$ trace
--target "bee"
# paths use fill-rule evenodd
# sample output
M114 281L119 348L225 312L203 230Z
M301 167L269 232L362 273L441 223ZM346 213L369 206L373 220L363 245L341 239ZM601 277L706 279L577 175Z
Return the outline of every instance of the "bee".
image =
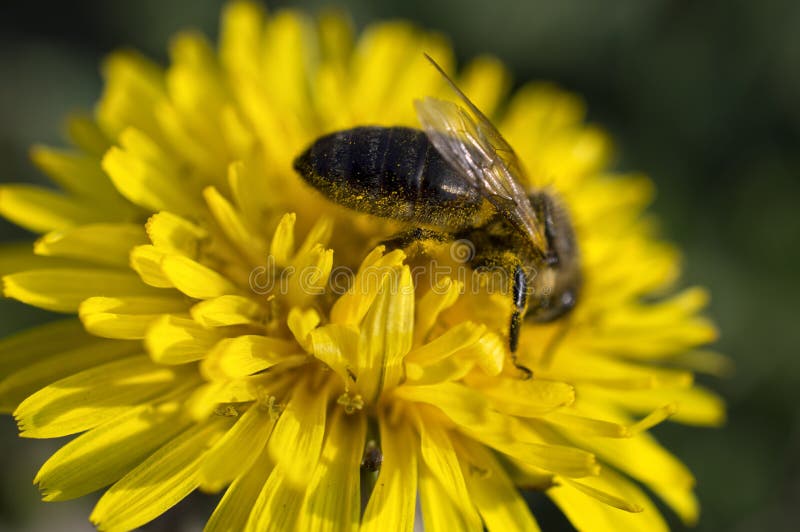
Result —
M552 194L543 190L526 190L522 183L527 183L522 167L512 148L488 119L431 57L427 58L445 79L463 105L430 97L413 102L422 130L405 127L357 127L321 136L294 160L294 168L304 180L334 202L358 211L407 223L411 228L386 242L390 245L401 248L423 239L443 241L467 239L476 249L468 264L474 269L488 266L504 268L512 284L510 292L513 307L508 330L508 347L513 363L529 377L532 372L517 362L516 356L522 320L526 318L541 323L554 321L570 312L577 303L581 286L579 253L571 221L566 211Z

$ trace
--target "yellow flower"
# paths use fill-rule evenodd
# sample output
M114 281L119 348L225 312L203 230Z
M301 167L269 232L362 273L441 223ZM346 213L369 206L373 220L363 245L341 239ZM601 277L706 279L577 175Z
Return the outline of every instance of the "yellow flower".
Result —
M676 250L656 239L653 220L642 213L653 192L648 178L608 172L609 142L601 131L584 125L581 101L546 84L525 85L503 105L509 74L492 58L475 59L457 78L464 91L498 124L537 183L557 193L574 219L586 285L570 317L548 325L524 324L518 358L535 376L524 381L509 360L506 335L512 305L507 295L491 292L482 278L432 275L431 260L452 261L447 243L414 258L374 245L397 231L397 225L335 206L302 182L292 170L292 159L321 134L361 124L417 125L412 102L427 95L448 95L441 77L422 57L428 52L452 72L453 55L445 40L402 23L376 24L355 40L345 19L331 14L313 20L292 11L266 16L256 5L237 1L225 8L219 52L194 32L176 36L166 70L133 52L114 53L103 66L107 86L93 116L69 120L71 149L34 148L32 160L58 184L58 190L22 185L0 187L0 214L41 235L33 247L13 245L3 248L4 295L45 309L80 316L44 325L2 341L0 405L16 417L23 437L50 438L79 434L44 463L35 480L46 500L65 500L106 488L90 518L100 529L132 529L154 519L196 489L224 493L208 524L208 530L319 529L412 530L418 500L426 529L537 530L518 488L544 491L580 530L662 530L666 525L643 485L691 524L699 516L691 472L646 431L665 419L710 426L723 421L722 401L693 382L693 371L719 371L725 362L716 354L696 349L716 338L714 326L699 314L709 297L700 287L668 295L679 269Z

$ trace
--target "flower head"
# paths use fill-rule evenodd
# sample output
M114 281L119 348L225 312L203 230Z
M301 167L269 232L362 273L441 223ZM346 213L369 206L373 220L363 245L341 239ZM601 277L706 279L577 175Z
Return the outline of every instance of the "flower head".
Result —
M10 247L4 251L20 268L3 279L5 295L42 308L77 316L5 339L0 404L15 415L23 437L48 438L79 434L44 463L35 480L46 500L64 500L106 488L90 519L102 529L132 529L154 519L196 489L223 493L207 529L412 529L418 500L426 527L502 530L538 528L518 489L544 490L578 528L659 530L667 526L642 486L652 491L689 523L698 518L691 473L647 432L666 418L692 424L719 424L724 414L718 397L693 384L693 370L719 369L718 355L695 349L715 339L714 325L699 315L708 298L703 288L669 292L678 272L676 250L656 239L653 221L642 212L653 192L649 179L607 171L609 144L603 132L583 124L582 104L550 85L527 84L502 105L509 77L500 63L488 57L472 61L457 78L463 89L498 125L540 187L558 196L574 221L585 284L577 307L566 317L549 324L524 323L517 360L535 376L524 380L511 362L506 335L512 308L507 290L492 290L488 277L465 266L463 242L424 243L416 256L375 244L397 232L398 224L336 206L301 181L292 169L292 159L322 134L359 125L417 125L412 102L419 97L448 94L440 76L423 58L427 52L452 71L452 53L444 39L402 23L376 24L356 39L344 18L328 14L314 20L290 11L267 16L251 3L237 2L226 7L218 53L197 33L180 34L172 44L170 66L163 68L132 52L114 53L105 64L106 88L93 116L70 119L71 149L34 148L33 161L54 179L60 190L8 184L0 189L0 214L42 236L30 248Z

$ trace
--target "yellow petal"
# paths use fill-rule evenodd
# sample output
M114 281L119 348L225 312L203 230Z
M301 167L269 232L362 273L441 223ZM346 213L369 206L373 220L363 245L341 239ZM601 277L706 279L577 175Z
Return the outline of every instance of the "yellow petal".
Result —
M571 355L564 345L549 367L540 369L536 375L547 379L568 381L574 384L585 383L604 387L628 390L647 389L666 387L690 387L693 382L693 376L690 371L676 370L631 363L584 351L580 351L580 363L576 363L576 357Z
M415 344L424 343L440 314L442 312L453 305L458 298L463 288L463 284L448 277L442 279L423 296L418 301L416 313L415 338Z
M161 261L162 270L171 283L179 290L190 297L197 299L209 299L239 292L236 286L225 277L212 269L184 256L176 255L167 255Z
M99 221L102 217L84 200L79 200L45 188L31 185L3 185L0 189L0 216L4 217L16 224L33 232L40 233L64 229L78 225Z
M637 486L620 475L606 468L599 476L584 480L578 485L573 481L562 482L546 492L568 517L571 523L579 529L614 532L625 530L645 532L656 531L665 531L669 529L658 510L647 495L640 490ZM640 512L630 513L613 506L628 506ZM617 492L620 496L609 495Z
M64 268L35 270L9 275L3 278L5 295L31 305L58 312L76 312L81 302L90 297L100 295L109 297L142 296L154 295L154 290L143 283L136 275L122 271L99 269L76 269Z
M307 234L302 244L295 254L295 260L307 253L311 252L312 249L319 245L324 246L329 242L333 231L333 220L326 216L322 216L317 219L312 227Z
M206 327L221 327L235 325L257 325L263 323L267 314L266 309L251 299L243 296L233 295L224 295L219 297L200 302L191 308L191 315L194 320Z
M246 472L261 454L265 443L268 440L276 420L274 415L266 405L262 405L256 402L239 417L236 422L217 442L208 452L207 457L200 469L200 479L203 484L212 483L227 484Z
M593 282L587 285L584 299L589 306L593 300L603 309L624 307L630 300L644 294L662 291L677 279L679 271L679 258L676 250L668 245L643 239L632 231L633 227L627 227L624 236L614 235L610 238L599 238L597 242L589 239L581 249L586 269L594 272ZM624 255L627 261L615 260ZM594 247L601 247L599 251Z
M715 341L718 337L717 328L710 320L696 316L684 318L680 317L662 321L656 326L639 319L640 313L632 313L627 327L619 327L609 326L606 334L599 332L579 338L577 344L586 348L627 357L633 359L649 360L666 358L691 348Z
M163 251L186 255L188 257L193 258L197 256L201 241L209 236L207 231L182 217L167 211L162 211L150 217L145 224L146 233L153 245Z
M296 353L300 350L294 343L287 340L256 335L243 335L218 342L209 352L201 366L202 373L209 379L216 380L241 378L264 370L284 360L288 355Z
M630 435L628 427L617 423L556 411L548 414L543 418L556 425L563 427L569 433L576 433L587 436L619 438L626 437Z
M97 223L48 233L35 242L34 249L35 253L39 255L65 257L85 260L94 263L128 268L130 252L135 246L145 244L147 239L141 226L133 224L121 224Z
M312 347L310 341L310 332L320 323L321 319L317 311L313 309L301 310L297 308L292 308L289 313L287 320L287 324L298 343L307 351L311 351Z
M97 121L106 136L116 138L123 129L132 125L156 135L158 128L151 114L142 112L142 110L151 108L164 97L163 78L163 69L140 54L128 50L112 53L104 62L102 71L106 82L104 93L96 109Z
M64 189L76 194L99 200L95 204L97 209L108 211L123 209L128 206L118 194L100 166L98 157L74 151L61 150L42 146L34 146L30 151L30 155L34 164L41 169Z
M28 364L32 364L49 356L56 355L62 351L73 349L95 341L97 341L85 332L80 322L75 318L56 321L28 329L0 339L0 375L5 375L23 368Z
M289 306L294 307L304 307L308 306L313 297L325 294L325 289L333 264L333 250L326 249L317 244L310 250L296 257L291 265L292 273L288 278L288 282L284 294Z
M486 527L490 532L494 531L517 530L538 531L539 528L529 508L503 467L487 448L466 438L460 438L458 448L462 472L472 500L477 508Z
M461 358L468 360L474 360L478 367L486 374L490 376L497 376L502 372L508 351L507 340L503 338L491 331L486 331L475 343L467 347L461 354Z
M308 485L319 462L323 441L328 395L326 390L310 390L307 383L300 383L278 421L268 444L268 451L276 465L263 487L254 505L246 530L257 531L269 529L282 530L293 530L305 497Z
M298 524L298 530L313 530L321 532L331 532L349 530L353 532L359 528L361 502L359 473L366 433L366 419L362 416L348 416L338 409L336 416L331 420L322 455L311 479Z
M265 447L257 460L245 473L237 478L226 491L224 495L203 529L207 532L239 532L244 530L256 501L270 474L274 465L269 458Z
M341 377L346 387L356 379L355 371L356 357L358 346L359 332L357 328L351 326L336 324L331 324L313 329L310 333L310 340L311 352Z
M154 323L148 330L145 339L145 344L153 360L162 364L183 364L204 358L208 352L222 337L220 333L213 329L207 329L190 319L173 316L165 315Z
M410 532L414 529L417 488L419 443L409 423L403 422L396 425L389 425L385 417L379 418L381 437L381 449L383 456L382 466L363 515L361 532L382 532L389 522L393 530L400 532Z
M696 525L700 514L700 507L699 502L692 490L680 485L652 485L651 487L655 494L661 498L680 518L686 526L691 527Z
M81 371L116 359L125 357L141 351L141 346L136 343L127 342L95 340L88 341L82 346L69 349L63 348L56 351L50 356L38 361L34 359L30 360L26 365L0 382L0 408L10 412L23 400L36 391L58 380Z
M90 517L91 521L100 528L108 530L119 530L136 528L157 517L176 504L194 490L199 484L199 469L205 457L205 452L228 423L225 419L217 419L189 429L159 449L105 492L95 507Z
M260 56L257 52L262 44L262 34L264 22L264 11L261 5L253 2L231 2L224 7L220 33L220 53L221 61L224 67L238 74L255 72L260 66Z
M285 109L291 109L298 117L304 114L305 95L300 92L305 85L305 73L303 63L303 57L308 57L310 33L311 29L304 15L298 12L282 11L267 19L267 25L264 33L266 50L271 60L264 71L272 100Z
M724 401L715 393L701 386L694 386L690 388L667 388L652 390L618 390L593 387L580 389L580 393L593 401L606 402L618 405L633 413L648 413L666 403L676 404L676 410L671 417L673 421L695 425L721 426L725 421L726 417Z
M403 251L395 250L383 256L384 246L378 246L364 259L350 289L334 303L330 313L332 323L337 323L353 325L358 325L372 305L375 298L382 288L386 278L392 275L397 276L397 269L402 263L405 258Z
M22 437L43 438L60 437L92 428L127 411L136 406L173 388L181 376L168 368L156 366L145 356L135 356L94 367L58 381L40 390L21 403L14 413Z
M287 213L282 216L275 231L270 247L270 255L274 258L275 262L278 266L284 266L288 265L294 255L294 229L296 221L296 213Z
M149 327L164 314L171 313L185 313L188 305L184 297L163 296L161 297L138 297L120 298L94 297L84 300L80 305L78 311L81 320L87 331L97 336L119 339L140 339L144 338Z
M405 400L429 404L440 409L457 424L464 425L479 425L485 422L489 404L485 397L476 391L460 384L448 382L434 385L420 386L401 386L394 390L394 395Z
M524 463L546 471L572 478L581 478L596 475L600 469L595 455L576 447L542 444L536 442L518 441L509 441L508 436L501 440L490 434L484 435L479 429L467 432L472 437Z
M607 505L627 512L638 513L642 511L642 507L605 491L573 480L564 478L563 481L571 486L588 495Z
M169 253L152 245L141 245L136 247L131 251L130 258L130 263L131 267L141 278L144 283L151 286L159 288L172 288L174 283L165 275L162 269L162 260Z
M155 111L156 117L174 152L193 167L221 180L229 155L224 140L221 136L220 117L227 95L217 74L217 67L213 50L205 37L198 32L186 31L174 36L170 49L172 60L166 74L166 82L170 102L163 102Z
M375 400L381 392L392 388L398 384L403 376L403 359L410 349L412 340L414 312L414 291L409 267L404 266L385 277L381 289L364 319L361 330L358 367L359 387L368 402Z
M102 166L111 179L118 191L131 202L152 212L169 211L181 214L189 214L202 211L194 194L189 191L180 177L183 170L161 150L156 142L142 131L134 128L127 128L120 136L121 147L113 146L103 157Z
M255 135L239 108L232 104L227 104L222 108L220 117L221 125L220 135L225 139L226 145L230 147L230 151L237 154L247 154L252 153L256 143ZM237 158L237 162L229 164L229 177L234 171L234 166L239 164L241 159Z
M564 382L550 381L536 378L525 380L514 378L486 378L474 377L468 381L471 385L479 387L484 395L488 398L494 408L510 415L525 417L537 417L563 406L572 404L575 399L575 391L572 386Z
M435 364L423 366L415 363L411 363L405 364L406 383L416 385L430 385L461 380L473 370L475 366L474 362L470 360L466 360L462 357L449 357Z
M514 419L490 409L488 400L476 390L463 385L451 383L423 386L401 386L394 391L395 395L408 400L429 404L439 409L465 433L479 441L525 463L549 471L577 478L596 473L598 467L594 455L577 448L559 445L552 445L533 440L521 431L522 426Z
M585 438L577 436L573 437L582 447L590 449L606 462L634 478L644 483L657 494L661 496L685 521L691 522L697 519L697 504L691 492L694 482L694 478L686 466L664 448L648 433L640 433L627 439Z
M79 436L61 448L49 458L39 471L34 480L46 501L65 500L79 497L111 484L119 479L165 442L187 428L189 420L181 418L178 403L173 402L158 406L142 405Z
M329 10L319 14L317 22L320 39L320 48L324 51L324 55L327 60L337 64L342 64L348 59L352 49L354 37L354 31L352 22L345 13L334 10Z
M670 362L680 367L687 368L699 373L703 373L722 378L729 378L735 373L735 365L731 359L724 355L714 351L702 349L703 350L695 349L670 357Z
M250 508L249 518L243 530L247 532L257 532L265 530L291 531L296 529L296 522L305 497L306 489L304 485L293 485L283 469L279 466L273 468L268 477Z
M187 408L193 419L200 421L205 419L214 412L217 406L224 403L238 403L252 401L257 399L256 388L246 379L224 381L207 383L197 387L187 402Z
M67 133L70 140L78 147L87 153L95 156L98 160L111 144L109 140L94 120L90 116L76 113L68 117L67 122Z
M470 527L465 521L460 508L453 502L444 486L424 463L419 463L419 506L421 510L422 524L425 530L464 530L483 531L482 524L476 528L474 522Z
M716 328L707 320L695 315L708 304L710 296L705 289L695 287L687 289L680 293L656 303L626 305L604 319L604 329L587 338L581 343L606 351L623 354L628 357L647 360L662 358L714 340L717 335ZM628 345L635 345L635 349L631 349Z
M467 489L450 435L439 423L432 422L420 415L416 420L417 429L420 435L422 460L430 472L437 480L451 501L457 508L467 530L482 530L480 517L473 505Z
M45 269L70 268L79 268L86 265L81 261L66 258L54 257L47 257L34 254L33 244L29 241L21 242L0 243L0 276L16 273L28 270Z
M465 322L448 329L445 333L428 343L409 352L405 359L406 362L418 363L423 366L430 365L450 356L457 351L464 349L478 340L485 331L485 327L474 324L470 322Z
M223 232L245 258L252 264L262 264L267 257L266 244L260 235L250 229L239 212L215 187L209 187L204 190L203 194L209 208Z
M269 62L259 61L259 79L243 77L232 87L244 114L248 116L267 160L275 162L273 168L289 168L293 157L307 138L307 133L313 124L307 99L306 76L304 62L305 53L312 53L309 48L315 37L308 32L310 28L302 16L295 12L284 11L269 19L265 30L261 53L270 58ZM281 134L275 135L276 128ZM266 194L272 192L267 189Z
M390 96L397 89L398 98L405 102L433 93L442 80L434 75L421 54L422 50L428 52L449 72L452 61L450 55L441 41L437 42L430 36L415 30L410 24L402 22L391 22L371 26L360 38L354 54L353 71L356 75L349 93L350 98L349 107L370 123L381 117L394 123L408 123L412 113L406 104L402 106ZM407 80L403 86L397 86L399 80Z
M326 420L328 389L312 390L308 382L300 382L297 386L274 428L268 446L270 455L291 486L306 486L317 464L322 448Z
M228 184L231 191L231 198L249 225L254 228L267 227L272 227L276 220L267 214L273 212L284 212L288 209L285 204L276 205L280 199L274 195L275 182L270 179L265 179L264 171L261 165L239 161L230 165L228 169ZM263 141L263 137L258 140Z

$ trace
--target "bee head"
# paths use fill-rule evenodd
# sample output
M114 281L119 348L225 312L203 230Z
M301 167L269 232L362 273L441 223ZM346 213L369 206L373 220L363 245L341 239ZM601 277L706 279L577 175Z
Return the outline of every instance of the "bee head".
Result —
M552 195L544 192L539 192L529 196L530 200L538 219L543 224L547 249L543 251L544 262L547 267L558 269L566 263L570 263L577 253L572 225L566 212L554 199Z

